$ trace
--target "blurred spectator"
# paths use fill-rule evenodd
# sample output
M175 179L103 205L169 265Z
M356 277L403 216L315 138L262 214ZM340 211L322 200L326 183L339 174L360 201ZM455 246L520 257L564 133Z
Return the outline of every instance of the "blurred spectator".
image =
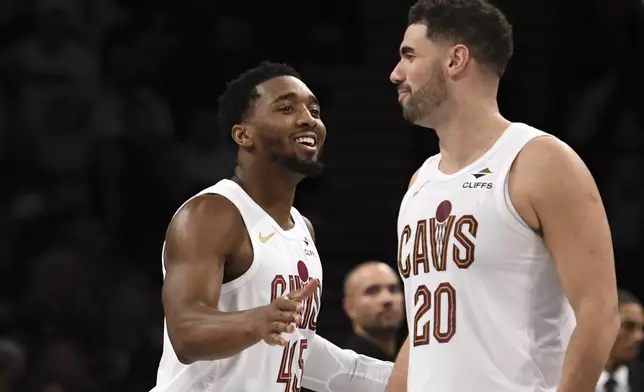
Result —
M87 353L82 350L79 344L71 340L64 338L58 338L47 343L41 353L37 358L32 372L30 372L27 383L27 392L53 392L82 391L93 392L98 390L96 382L92 379L89 367L90 363L86 358Z
M12 67L12 74L19 78L21 87L20 96L20 113L26 127L31 134L49 131L48 119L61 107L56 107L57 103L63 101L69 105L82 107L95 98L98 91L99 81L98 59L95 54L80 37L84 35L74 20L76 14L65 7L53 3L39 8L33 16L33 27L24 38L13 47L9 56L9 63Z
M0 339L0 391L5 392L17 392L17 381L22 375L26 363L26 359L23 351L20 346L13 341L8 339Z
M86 268L84 264L91 261L84 259L82 253L70 246L60 245L46 251L33 262L30 277L30 283L26 289L22 315L26 320L30 320L30 330L41 336L57 336L63 333L87 334L93 326L92 320L97 320L98 316L94 303L97 302L96 291L92 289L91 270Z
M106 332L106 344L103 349L101 367L103 371L102 377L105 385L109 390L130 391L142 391L150 389L153 385L153 380L146 376L155 372L159 361L149 360L161 351L162 333L162 324L156 322L159 316L156 312L155 301L151 301L152 287L146 276L137 271L119 267L121 279L112 283L107 302L103 327Z
M610 355L609 360L598 382L596 392L644 392L644 363L635 360L641 347L644 337L644 309L641 302L632 294L624 290L620 290L618 295L619 311L621 319L621 328Z
M394 361L399 348L397 337L403 320L404 304L400 281L397 274L386 263L371 261L360 264L345 277L343 307L352 324L353 334L348 340L344 347L364 355L383 360Z
M605 191L603 196L611 228L613 243L616 250L617 259L624 257L632 257L640 246L644 231L644 183L633 180L633 173L639 173L644 171L644 159L640 153L625 151L616 156L610 164L612 174L607 180L604 187Z
M172 114L164 99L156 92L148 73L150 56L135 37L138 33L133 29L125 29L114 33L106 43L103 73L105 80L100 98L91 115L91 132L97 143L94 152L94 176L95 202L101 214L112 226L118 225L130 232L147 233L141 226L157 225L160 229L166 222L167 217L158 213L156 208L173 207L177 189L173 185L181 182L178 176L179 170L176 158L176 140ZM150 191L155 195L153 205L149 203ZM161 194L155 191L163 188ZM157 236L159 232L149 233Z

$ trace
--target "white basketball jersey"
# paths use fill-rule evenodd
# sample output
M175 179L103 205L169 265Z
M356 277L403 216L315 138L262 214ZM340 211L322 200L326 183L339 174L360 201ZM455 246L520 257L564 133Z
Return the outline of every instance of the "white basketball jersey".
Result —
M558 384L567 343L575 324L574 315L560 284L554 262L541 237L531 230L514 209L509 199L508 174L517 155L530 140L546 134L524 124L514 123L507 129L490 150L475 162L456 173L447 175L438 170L440 155L429 158L422 166L415 181L404 197L399 214L398 225L399 244L398 267L404 282L410 347L408 392L554 392Z
M314 242L303 218L295 208L290 211L295 226L286 232L233 181L223 180L194 196L206 194L218 194L227 198L238 208L247 229L253 249L254 259L248 271L238 278L222 285L218 309L224 312L240 311L270 304L273 299L301 287L311 279L318 279L322 284L322 268ZM213 361L200 361L186 366L179 362L168 337L167 328L164 328L164 348L158 371L156 392L240 392L251 391L274 392L299 391L303 368L308 356L307 344L315 335L317 318L320 308L321 288L303 304L303 321L293 333L281 335L290 342L287 347L270 346L262 341L232 357Z

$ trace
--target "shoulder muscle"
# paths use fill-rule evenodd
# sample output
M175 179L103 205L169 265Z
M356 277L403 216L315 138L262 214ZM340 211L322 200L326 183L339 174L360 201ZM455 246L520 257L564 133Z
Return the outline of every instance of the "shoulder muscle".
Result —
M191 200L182 207L172 220L166 234L164 261L166 273L162 289L163 304L170 329L185 311L195 304L203 304L213 309L217 309L220 290L222 284L226 259L239 245L244 238L244 226L240 213L230 201L219 195L204 195Z
M172 220L166 234L166 251L165 258L166 268L170 267L175 264L190 263L202 258L215 255L225 256L235 248L240 242L241 235L244 231L244 224L239 212L232 202L220 195L202 195L191 200L182 207Z

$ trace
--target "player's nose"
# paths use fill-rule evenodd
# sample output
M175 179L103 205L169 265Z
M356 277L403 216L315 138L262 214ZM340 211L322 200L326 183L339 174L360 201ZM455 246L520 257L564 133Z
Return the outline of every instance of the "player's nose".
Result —
M400 61L393 70L390 75L390 81L395 84L399 84L403 82L404 80L404 73L401 66L401 65Z
M298 115L296 122L297 122L298 127L301 127L311 129L317 127L318 123L317 119L312 116L309 110L302 110Z

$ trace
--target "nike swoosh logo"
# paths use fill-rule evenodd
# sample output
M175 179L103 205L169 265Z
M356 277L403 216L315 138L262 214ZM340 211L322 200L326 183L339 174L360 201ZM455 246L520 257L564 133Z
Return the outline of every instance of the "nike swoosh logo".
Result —
M265 243L267 242L274 236L275 232L274 232L266 236L262 236L260 232L259 235L260 242Z

